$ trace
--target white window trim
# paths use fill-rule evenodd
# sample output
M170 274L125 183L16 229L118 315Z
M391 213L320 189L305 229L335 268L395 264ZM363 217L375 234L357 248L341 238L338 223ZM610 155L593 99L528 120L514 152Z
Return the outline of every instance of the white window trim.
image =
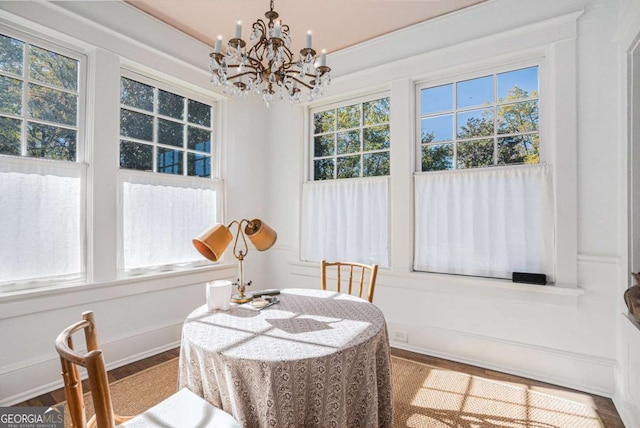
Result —
M471 71L461 74L453 75L448 79L445 77L440 77L435 80L421 80L416 82L415 88L416 92L415 97L416 103L419 103L422 88L423 89L449 84L454 84L467 80L488 76L492 76L501 73L537 66L539 78L544 74L544 56L525 61L517 61L513 63L499 65L494 68L477 72ZM415 160L415 169L416 173L432 173L441 171L421 171L421 115L416 104L416 135ZM537 129L540 136L540 147L539 152L540 160L540 164L545 163L546 147L542 139L542 129ZM535 98L539 101L545 96L542 92L539 83L538 91L539 95ZM501 137L494 131L493 135L485 137L478 137L478 139L490 138L493 139ZM530 97L525 99L511 101L508 103L531 101ZM465 108L460 110L481 109L485 105L480 105L472 108ZM496 99L489 107L500 106ZM458 138L454 136L453 142L457 148ZM518 167L519 164L505 165L504 167ZM460 168L454 167L452 170L442 170L448 172L456 171ZM454 115L459 111L459 109L453 109ZM487 167L502 167L501 165L493 165ZM539 103L539 114L542 116L541 108ZM448 141L444 141L443 144L448 144ZM434 114L442 114L442 112L437 112ZM504 102L501 104L508 104Z
M211 180L221 180L221 168L222 164L220 154L221 154L220 139L221 135L220 128L220 102L216 99L204 95L196 91L167 82L163 77L154 77L126 68L121 68L121 78L125 78L133 80L167 92L212 106L212 121L211 125L212 137L212 149L210 153L212 157L211 166ZM165 118L155 111L151 112L138 109L134 107L124 106L127 110L144 113L153 117L155 122L155 118ZM157 142L156 137L153 142L145 141L140 141L146 144L156 147L165 147ZM188 119L185 117L182 121L174 118L168 118L188 126ZM193 151L183 149L185 156ZM155 166L157 161L157 157L153 157L153 165ZM155 136L158 128L154 125L153 131ZM137 141L139 140L126 138L131 141ZM178 178L182 175L174 175ZM122 135L118 134L120 140ZM205 177L200 177L204 179L210 179Z
M74 43L58 38L58 34L44 34L21 26L0 15L0 33L19 40L28 45L33 45L73 59L78 61L78 85L76 91L70 91L59 88L55 88L67 93L76 93L78 97L77 116L76 127L62 126L76 129L76 149L75 162L26 156L24 152L25 141L21 141L21 156L2 155L0 161L7 166L27 172L32 170L40 165L47 164L55 169L76 171L80 175L81 185L80 189L81 195L80 203L81 211L79 228L82 232L81 237L81 254L80 258L81 268L79 276L23 281L17 281L4 289L8 293L33 293L51 287L64 287L87 282L90 269L87 240L89 239L88 220L89 215L88 206L88 165L87 161L89 146L88 118L87 109L89 95L88 76L90 71L88 53L85 49ZM25 126L29 120L27 113L27 100L25 88L23 87L22 99L23 109L21 115L9 115L20 119ZM29 70L24 68L22 81L24 86L32 82L28 75ZM23 126L21 139L25 139L26 127ZM42 122L34 119L35 124ZM51 86L44 84L47 88Z
M27 44L36 46L68 57L78 61L78 87L77 91L78 99L77 126L76 151L76 163L82 163L86 162L87 156L87 116L86 112L88 92L87 78L88 74L88 58L85 51L72 45L64 45L51 38L34 34L18 29L14 26L8 25L0 18L0 33L21 40ZM26 118L26 111L25 94L23 89L23 112L19 117ZM24 84L28 84L32 81L28 76L28 70L24 70ZM61 88L54 88L66 93L74 92ZM46 87L53 87L47 84L42 84L36 81L35 83L40 84ZM73 127L61 124L60 127L71 128ZM40 123L40 120L34 119L34 123Z
M314 160L313 145L313 122L312 118L314 113L339 108L356 104L361 104L383 98L391 98L391 91L378 91L364 95L352 97L338 101L326 102L322 104L315 104L307 108L305 112L305 150L303 150L306 161L304 170L305 182L314 182L313 177L314 166L313 165ZM370 177L353 177L345 179L365 179ZM389 152L391 155L391 148L393 143L390 138L390 147ZM391 121L389 121L390 129L394 129L391 126ZM320 181L333 181L331 180L317 180ZM391 104L390 111L394 108ZM336 178L335 180L346 180ZM357 152L361 154L364 152Z
M566 39L541 48L523 53L518 52L492 60L484 60L476 64L472 63L446 70L439 70L433 78L423 77L416 81L415 93L416 101L420 88L463 79L475 76L534 65L539 65L540 119L540 161L552 167L554 192L552 196L555 208L554 219L556 242L556 256L554 262L555 286L574 288L578 287L577 268L577 174L576 147L577 137L576 126L575 43L575 39ZM416 144L420 124L417 111L414 127L414 144ZM414 164L418 168L418 147L413 152ZM427 174L431 173L418 171L413 174Z
M396 59L372 68L335 79L326 96L335 98L341 94L361 94L372 88L390 87L393 106L391 121L392 140L390 202L391 207L390 252L392 270L380 272L378 282L385 284L385 278L403 277L402 287L421 292L458 292L481 296L486 293L510 300L576 307L580 295L584 293L578 283L577 184L577 21L583 11L577 11L481 38L466 41L403 59ZM533 58L544 58L544 67L540 77L541 104L540 131L547 144L554 144L554 149L544 153L545 161L554 168L554 219L556 231L556 281L553 287L529 286L505 280L492 280L416 272L412 272L413 249L413 191L412 187L415 164L415 82L433 81L469 71L492 70L501 63L508 64L529 61ZM317 266L299 262L292 262L294 275L317 276ZM350 55L350 61L356 61L366 54L365 50ZM304 131L309 132L309 115L304 115ZM307 170L309 155L305 151L301 160ZM299 247L291 249L295 259L299 260ZM304 171L303 182L308 176L308 170Z

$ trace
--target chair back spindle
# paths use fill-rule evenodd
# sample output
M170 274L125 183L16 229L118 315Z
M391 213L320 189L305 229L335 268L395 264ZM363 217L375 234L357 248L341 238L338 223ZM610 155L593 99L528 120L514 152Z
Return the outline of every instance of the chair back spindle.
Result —
M363 295L366 285L366 298L369 302L373 301L378 268L378 264L369 265L352 262L328 262L322 259L321 264L321 290L327 290L328 274L329 268L335 268L336 274L336 292L342 292L342 268L348 269L347 294L354 294L354 271L357 279L359 273L359 280L357 286L357 296L363 299ZM367 275L369 279L368 282L365 282Z

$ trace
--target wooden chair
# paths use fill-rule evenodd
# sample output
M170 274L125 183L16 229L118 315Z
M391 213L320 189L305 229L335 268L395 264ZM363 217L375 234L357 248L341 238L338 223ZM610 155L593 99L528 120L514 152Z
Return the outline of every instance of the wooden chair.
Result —
M327 290L327 267L336 267L337 272L336 283L337 291L342 293L341 286L343 281L341 275L342 271L348 272L348 280L346 283L348 286L346 293L353 294L354 272L359 278L357 293L358 297L362 298L364 289L365 279L368 273L368 280L367 293L366 297L369 302L373 301L376 280L378 268L378 264L369 265L351 262L328 262L322 259L321 264L321 290Z
M121 428L144 427L228 427L237 428L242 427L231 415L215 407L187 389L183 389L138 416L121 416L114 414L106 370L102 352L99 348L98 344L93 312L89 311L82 314L82 320L69 326L60 333L54 344L60 357L67 401L74 428L115 428L118 423ZM78 366L86 367L95 411L95 415L87 421L81 380ZM73 347L72 335L83 329L88 353L80 354Z

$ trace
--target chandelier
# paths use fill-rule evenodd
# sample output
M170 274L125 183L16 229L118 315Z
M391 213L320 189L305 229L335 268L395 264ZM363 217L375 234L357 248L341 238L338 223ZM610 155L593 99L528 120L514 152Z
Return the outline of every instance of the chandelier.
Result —
M225 52L221 51L222 37L217 38L214 50L210 55L211 82L217 87L221 86L225 92L237 97L248 98L249 94L261 95L267 107L277 99L287 98L293 103L301 101L301 88L308 89L308 101L312 101L317 97L324 94L325 87L330 84L330 67L326 66L326 52L322 52L319 61L316 61L316 52L311 46L312 35L309 31L306 36L306 47L300 51L300 56L296 62L290 49L291 41L289 27L276 20L280 15L274 10L274 1L270 0L270 10L265 13L268 23L260 19L253 23L250 39L254 46L246 50L247 43L241 38L242 26L240 22L236 22L235 37L229 40Z

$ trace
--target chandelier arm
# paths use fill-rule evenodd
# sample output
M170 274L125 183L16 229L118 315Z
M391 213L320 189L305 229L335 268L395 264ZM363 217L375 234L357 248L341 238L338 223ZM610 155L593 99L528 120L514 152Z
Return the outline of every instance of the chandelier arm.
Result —
M293 80L300 84L309 89L313 89L313 86L310 86L309 84L302 80L296 77L293 76L295 75L291 75L287 74L287 78L288 77Z
M240 73L239 73L232 76L228 76L227 79L228 80L233 80L239 77L241 77L250 74L257 77L257 71L248 71ZM237 67L236 65L235 67Z
M249 67L253 69L257 72L263 69L263 65L259 58L255 58L247 57L247 60L252 64L250 65L245 65L245 67Z
M260 34L259 42L266 38L268 27L262 19L259 19L252 24L252 28L255 33L255 30L258 30Z

